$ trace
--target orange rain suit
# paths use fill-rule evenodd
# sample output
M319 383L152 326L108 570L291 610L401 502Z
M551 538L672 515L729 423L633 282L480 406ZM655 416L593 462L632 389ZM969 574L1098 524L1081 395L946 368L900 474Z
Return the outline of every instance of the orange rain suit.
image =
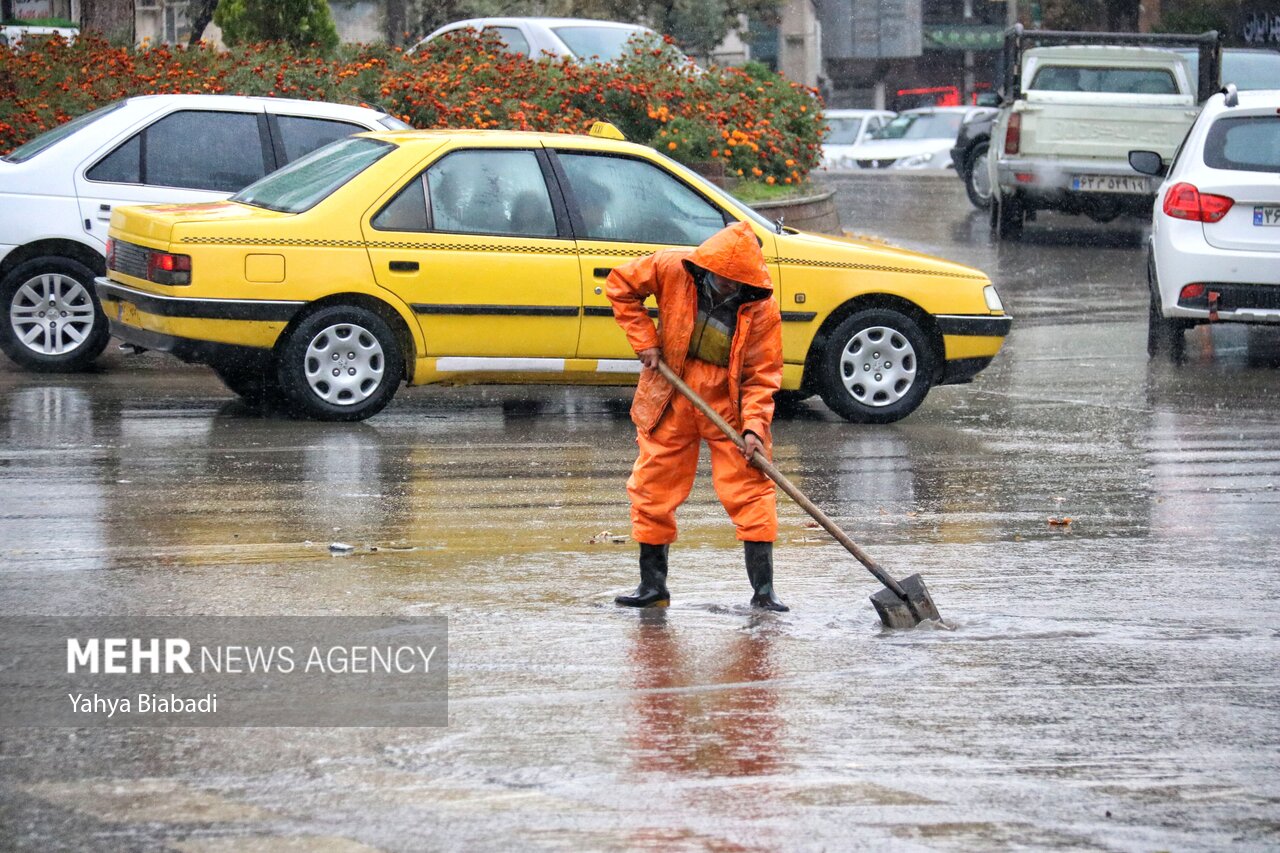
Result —
M745 222L728 226L694 249L666 249L615 268L608 278L607 291L616 318L636 353L657 346L670 367L739 432L755 432L771 455L770 426L774 410L773 394L780 388L782 368L781 316L757 236ZM734 523L738 540L772 542L777 536L775 486L763 472L748 463L733 443L655 370L643 369L631 408L640 452L626 487L631 500L632 539L657 546L677 539L675 512L690 493L696 473L700 439L707 441L711 454L713 482L719 499ZM697 315L697 290L690 264L756 289L738 309L727 369L688 355ZM656 329L643 303L652 294L657 300L660 321Z

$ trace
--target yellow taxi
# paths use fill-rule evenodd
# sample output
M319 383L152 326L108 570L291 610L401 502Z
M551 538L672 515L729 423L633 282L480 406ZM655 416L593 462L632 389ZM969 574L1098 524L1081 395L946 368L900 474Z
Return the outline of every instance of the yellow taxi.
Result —
M762 241L782 313L784 342L783 394L799 399L817 392L831 409L850 421L887 423L909 415L934 385L969 381L996 356L1011 322L988 278L981 271L929 256L867 242L801 233L769 221L722 190L650 148L627 142L608 124L585 136L497 131L406 131L365 133L334 143L256 182L223 203L119 208L112 213L106 275L95 286L114 335L138 348L161 350L212 367L231 390L251 400L282 406L303 416L329 420L362 420L383 409L402 383L635 383L640 367L613 315L603 287L613 266L668 246L694 246L730 222L747 221Z

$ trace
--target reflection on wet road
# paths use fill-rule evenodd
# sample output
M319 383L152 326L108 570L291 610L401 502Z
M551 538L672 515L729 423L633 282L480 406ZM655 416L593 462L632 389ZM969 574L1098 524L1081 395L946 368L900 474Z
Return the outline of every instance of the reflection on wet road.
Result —
M990 271L1017 322L1004 354L973 385L936 389L916 415L892 427L850 427L813 401L776 422L777 464L891 571L922 571L953 630L882 631L867 600L876 583L796 507L782 504L777 584L792 613L753 615L740 553L703 470L672 553L670 610L640 613L615 609L611 596L633 584L634 545L590 541L628 528L623 484L634 452L625 391L518 388L409 390L385 414L358 426L264 419L233 401L211 375L148 355L85 377L0 373L0 594L8 611L37 614L441 614L450 618L450 726L444 729L0 730L0 819L5 847L212 850L629 849L1273 849L1279 844L1280 594L1274 543L1280 516L1280 335L1240 329L1193 331L1184 367L1146 360L1141 230L1041 221L1021 246L992 247L957 181L836 179L845 225ZM348 556L330 555L335 540L355 546Z

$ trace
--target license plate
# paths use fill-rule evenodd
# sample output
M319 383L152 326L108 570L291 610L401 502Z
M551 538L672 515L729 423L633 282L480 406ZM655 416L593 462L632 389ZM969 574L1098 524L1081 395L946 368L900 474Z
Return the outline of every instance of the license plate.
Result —
M1260 205L1253 208L1253 224L1256 226L1280 226L1280 205Z
M1151 193L1149 178L1140 176L1077 175L1075 175L1073 179L1072 189L1076 191L1144 194Z

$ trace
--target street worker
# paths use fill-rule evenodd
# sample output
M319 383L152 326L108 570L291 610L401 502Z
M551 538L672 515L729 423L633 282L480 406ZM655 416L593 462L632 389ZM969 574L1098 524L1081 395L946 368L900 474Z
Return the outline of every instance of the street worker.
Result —
M714 487L744 546L747 573L754 591L751 606L777 611L789 610L773 592L773 542L778 532L774 483L749 461L756 450L768 457L772 446L770 429L782 368L781 317L759 240L745 221L724 228L694 249L666 249L614 268L606 286L615 316L643 365L631 410L640 450L626 488L631 501L632 538L640 544L640 583L634 594L616 597L616 604L633 607L668 606L670 598L666 583L669 544L677 539L675 511L689 495L695 478L701 439L710 447ZM672 386L657 370L660 358L746 439L741 450ZM656 329L643 302L651 294L658 302L659 322Z

